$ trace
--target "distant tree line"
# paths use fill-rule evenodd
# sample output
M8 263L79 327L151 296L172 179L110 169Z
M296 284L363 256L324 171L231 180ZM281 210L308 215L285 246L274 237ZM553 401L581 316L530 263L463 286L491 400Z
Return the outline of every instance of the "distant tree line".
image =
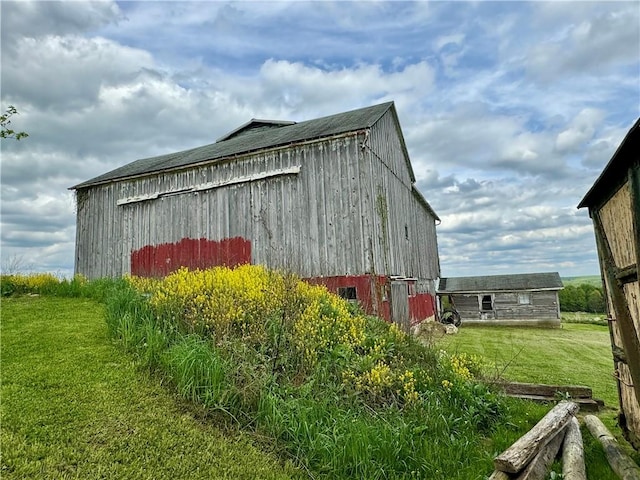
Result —
M606 313L606 302L602 288L587 283L578 285L569 285L559 292L559 298L561 310L567 312L579 312Z

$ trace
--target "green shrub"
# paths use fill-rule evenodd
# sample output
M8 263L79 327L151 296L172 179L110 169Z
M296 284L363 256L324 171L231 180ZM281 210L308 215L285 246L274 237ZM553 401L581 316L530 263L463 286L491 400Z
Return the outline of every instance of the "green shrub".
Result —
M606 313L606 302L604 296L602 287L587 283L576 285L569 284L563 289L559 291L559 299L562 312L579 312L602 313Z

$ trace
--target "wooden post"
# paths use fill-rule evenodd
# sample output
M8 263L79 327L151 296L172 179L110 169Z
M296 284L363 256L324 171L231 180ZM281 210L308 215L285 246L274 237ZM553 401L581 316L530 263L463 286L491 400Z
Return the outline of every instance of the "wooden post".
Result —
M519 439L510 447L494 459L494 465L496 470L511 473L517 473L524 469L534 456L547 445L557 432L563 429L579 408L577 404L572 402L563 401L559 403L528 432Z
M599 419L592 415L587 415L584 419L586 425L594 438L600 441L604 449L608 462L616 474L623 480L640 480L640 469L631 458L622 451L617 441Z
M565 435L566 427L564 429L560 430L534 458L526 467L522 473L515 479L519 480L544 480L546 477L554 460L557 455Z
M583 442L578 421L574 416L567 426L563 445L562 458L563 467L562 472L564 480L587 480L584 456Z

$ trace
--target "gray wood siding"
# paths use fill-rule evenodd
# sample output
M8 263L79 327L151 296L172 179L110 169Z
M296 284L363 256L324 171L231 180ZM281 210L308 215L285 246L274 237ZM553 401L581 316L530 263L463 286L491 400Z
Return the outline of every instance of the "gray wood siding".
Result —
M374 153L378 161L382 163L389 171L393 175L405 185L409 189L411 189L412 182L408 165L408 160L405 155L400 137L401 133L399 126L396 122L394 116L391 111L387 111L376 123L370 130L369 137L366 143Z
M476 294L468 295L459 294L461 295L451 295L454 305L456 309L459 313L462 320L469 319L476 320L480 318L479 312L479 308L478 297Z
M370 273L387 274L432 279L439 273L434 219L413 195L403 154L395 128L391 133L370 135L369 142L377 138L386 145L384 152L391 159L388 165L362 146L366 134L347 135L244 156L233 160L92 187L78 192L79 206L78 210L76 252L76 271L92 278L123 275L130 272L131 253L146 246L177 242L184 238L218 240L241 236L252 242L252 262L293 271L304 277L347 275ZM279 176L196 192L178 193L149 200L117 205L117 200L189 188L211 182L215 183L301 165L299 174ZM377 198L383 198L388 208L387 225L383 228ZM409 240L405 236L405 224L408 230Z
M558 295L556 291L529 291L531 304L518 304L518 292L499 292L493 293L493 315L488 315L488 318L516 320L530 320L559 319L558 310ZM474 294L452 294L455 305L463 320L480 320L479 296L491 295L491 292L483 293Z
M558 319L558 297L557 292L553 291L530 292L531 304L518 304L518 293L504 293L496 294L494 306L497 318L518 319Z
M376 262L376 272L419 278L436 279L440 274L435 219L432 215L413 194L411 180L407 166L407 159L398 135L397 126L391 112L387 112L372 128L367 142L370 148L362 149L372 175L364 181L366 190L363 203L369 208L372 224L374 258Z

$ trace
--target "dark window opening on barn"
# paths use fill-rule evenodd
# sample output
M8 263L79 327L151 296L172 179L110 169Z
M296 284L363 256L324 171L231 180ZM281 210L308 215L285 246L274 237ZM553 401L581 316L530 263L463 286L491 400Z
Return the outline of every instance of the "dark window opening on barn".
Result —
M526 292L527 293L518 293L518 303L521 305L527 305L531 304L531 298L530 293Z
M485 311L491 311L492 309L492 299L491 295L484 295L482 298L482 310Z
M351 301L356 300L357 300L357 296L356 287L339 287L338 290L338 295L344 299Z

